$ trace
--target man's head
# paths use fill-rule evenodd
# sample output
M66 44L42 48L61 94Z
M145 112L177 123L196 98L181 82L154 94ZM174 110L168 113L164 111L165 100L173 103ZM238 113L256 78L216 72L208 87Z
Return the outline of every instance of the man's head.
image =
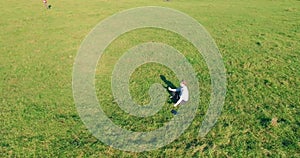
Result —
M180 83L181 88L182 87L187 85L186 81L184 80L183 79Z

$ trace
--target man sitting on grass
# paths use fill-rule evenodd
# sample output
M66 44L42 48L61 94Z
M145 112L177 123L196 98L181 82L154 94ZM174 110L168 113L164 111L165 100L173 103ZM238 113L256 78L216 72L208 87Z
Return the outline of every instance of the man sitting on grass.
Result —
M182 105L186 103L187 102L189 98L189 94L187 86L186 81L184 81L184 80L180 82L180 87L176 89L171 89L173 88L168 87L168 90L172 92L172 96L170 98L174 99L175 101L176 99L176 104L175 102L174 107L177 107L178 105Z

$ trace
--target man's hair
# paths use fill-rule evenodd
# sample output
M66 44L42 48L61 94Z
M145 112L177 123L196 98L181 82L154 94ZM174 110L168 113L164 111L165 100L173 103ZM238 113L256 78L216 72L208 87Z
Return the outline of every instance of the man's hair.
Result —
M184 80L182 80L181 83L184 83L182 84L187 85L187 82Z

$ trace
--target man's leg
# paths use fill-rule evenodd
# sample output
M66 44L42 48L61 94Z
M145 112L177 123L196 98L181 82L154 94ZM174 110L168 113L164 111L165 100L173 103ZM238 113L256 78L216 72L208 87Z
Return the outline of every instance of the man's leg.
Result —
M180 96L179 97L180 92L172 92L171 95L170 99L171 98L173 103L175 103L179 100Z
M187 103L187 101L182 100L179 105L183 105Z

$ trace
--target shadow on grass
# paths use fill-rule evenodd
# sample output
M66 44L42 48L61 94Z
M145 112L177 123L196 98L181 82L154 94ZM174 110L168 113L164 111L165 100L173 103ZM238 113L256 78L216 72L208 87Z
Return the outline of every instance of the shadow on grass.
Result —
M167 80L165 76L164 75L160 75L161 80L165 82L164 83L167 85L165 86L163 86L169 94L169 96L173 96L175 95L172 93L175 93L168 90L168 87L175 89L177 88L171 81ZM179 98L173 97L170 99L172 100L167 103L176 103L178 99Z
M160 75L161 80L164 81L167 86L167 87L163 87L166 88L166 91L168 87L174 88L176 88L176 87L171 81L167 80L165 76L164 75Z

